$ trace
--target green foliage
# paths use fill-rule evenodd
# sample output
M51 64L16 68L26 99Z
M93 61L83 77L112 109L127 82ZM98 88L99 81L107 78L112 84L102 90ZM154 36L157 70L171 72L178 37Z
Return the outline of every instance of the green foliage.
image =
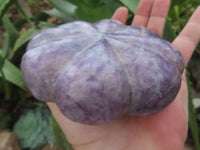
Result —
M57 146L61 147L62 148L64 149L62 150L72 150L72 146L71 145L67 140L65 136L59 126L54 118L52 116L52 120L51 122L54 133L55 138Z
M27 15L25 11L25 7L27 7L27 6L24 0L19 1L22 2L20 3L19 4L18 0L15 0L14 3L17 8L22 15L23 15L26 20L30 25L31 27L35 27L34 26L28 15Z
M8 100L10 97L10 92L7 82L10 78L8 79L7 75L8 75L6 71L10 69L10 68L5 67L4 63L5 64L7 65L8 64L6 60L6 58L8 54L10 48L12 48L19 35L19 34L15 27L11 22L7 16L5 14L4 17L2 19L4 25L7 33L7 35L4 41L4 46L0 54L0 77L2 77L3 84L5 92L5 100Z
M94 22L98 21L102 19L106 19L111 18L112 15L115 9L121 5L117 0L112 0L112 4L110 0L107 1L103 0L99 0L95 1L91 0L83 0L85 1L79 0L74 0L76 1L69 0L70 2L75 4L77 7L77 8L74 15L75 15L75 19L88 21L89 22ZM115 8L112 8L113 7Z
M189 115L189 126L191 130L193 138L195 145L196 150L200 150L200 143L199 134L197 121L195 109L192 101L193 100L192 93L191 83L189 79L189 74L187 71L186 76L187 74L187 78L188 94L188 99Z
M14 0L1 0L0 3L0 20L2 17L5 13Z
M52 28L57 26L57 25L52 23L40 21L38 25L39 26L43 29Z
M76 9L75 13L76 19L81 20L83 20L91 22L95 22L102 19L111 18L112 14L109 9L105 4L103 5L98 6L94 7L89 6L91 5L85 5L83 4L79 6L78 9Z
M53 9L45 11L43 12L58 19L62 21L62 22L66 22L73 21L74 20L74 16L72 15L67 15L58 10L59 9L53 8Z
M14 45L14 46L13 50L11 54L11 59L13 57L18 49L26 43L35 35L41 31L39 29L31 28L29 29L24 33L21 35L20 36L16 41Z
M48 144L53 144L55 141L53 134L53 133L50 122L51 120L51 116L50 112L46 109L41 107L39 107L34 110L29 110L26 114L22 115L15 125L13 130L17 137L19 141L21 147L24 148L34 149L42 146L45 144L50 143Z
M180 32L183 28L187 22L192 13L200 3L200 0L173 0L172 2L171 0L171 5L170 10L168 16L169 16L171 20L169 21L173 22L173 25L176 30L177 33L181 33Z
M0 124L0 130L4 129L8 127L11 120L11 116L9 112L5 109L1 109L3 110L0 110L0 121L1 119Z
M19 36L19 34L17 30L10 20L5 14L4 17L2 19L4 26L6 30L6 32L9 38L9 43L10 41L9 45L11 49L12 48L15 42Z
M3 73L4 73L5 79L5 80L10 82L16 85L21 88L25 91L28 92L29 90L28 91L27 87L24 82L21 71L9 61L7 60L5 60L5 62L2 68ZM4 59L1 55L0 58L0 62L3 58ZM0 78L2 75L2 74L0 74Z
M163 35L163 39L167 40L167 41L171 42L175 39L176 35L175 29L174 28L172 24L169 19L170 18L167 18L165 26Z
M104 1L105 5L109 8L112 13L113 14L118 7L119 9L119 7L124 5L118 0L108 0Z
M117 7L121 6L121 2L120 4L119 1L115 0L96 0L98 1L90 0L57 0L59 1L52 0L48 0L56 9L57 10L47 11L47 13L51 13L54 16L58 16L64 22L72 19L73 18L77 20L84 20L90 22L95 22L102 19L110 18ZM64 15L69 19L64 19Z
M135 13L140 0L119 0L133 13Z
M7 83L6 78L4 73L3 68L6 58L6 57L8 53L9 47L9 42L10 44L9 39L9 38L7 35L6 38L4 40L4 46L2 50L0 52L1 52L0 55L0 77L2 77L2 82L3 84L2 85L5 93L5 97L4 95L5 100L8 100L10 97L9 87Z
M71 3L65 0L55 0L57 1L53 0L48 0L54 7L55 8L57 9L62 13L66 15L72 15L70 16L74 15L75 11L75 10L77 7Z
M28 2L32 4L37 5L39 2L39 0L25 0Z

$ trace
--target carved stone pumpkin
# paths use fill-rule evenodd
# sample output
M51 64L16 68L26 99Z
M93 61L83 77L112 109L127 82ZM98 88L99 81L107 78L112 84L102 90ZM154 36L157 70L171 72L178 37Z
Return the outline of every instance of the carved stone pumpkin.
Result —
M155 33L143 27L129 26L124 25L117 21L111 20L103 20L93 24L82 21L76 21L64 24L56 28L47 29L38 34L29 42L26 53L24 54L21 65L21 69L23 73L24 79L29 89L36 98L43 101L55 102L62 113L71 120L86 124L103 124L124 115L148 115L159 111L173 101L176 96L181 84L181 77L184 67L184 62L180 52L168 42L162 39Z

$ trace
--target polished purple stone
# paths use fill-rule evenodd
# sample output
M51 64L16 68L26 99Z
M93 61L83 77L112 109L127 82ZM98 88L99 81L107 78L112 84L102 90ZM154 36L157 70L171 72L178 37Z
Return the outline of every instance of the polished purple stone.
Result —
M25 82L32 93L36 98L45 101L55 102L60 110L65 116L74 121L86 124L104 124L123 115L148 115L159 111L173 101L176 96L181 84L181 77L184 67L184 61L179 51L168 42L162 39L155 33L143 27L130 26L126 26L117 21L111 20L103 20L93 24L82 21L76 21L64 24L56 28L46 29L34 37L28 44L27 50L22 59L21 68Z

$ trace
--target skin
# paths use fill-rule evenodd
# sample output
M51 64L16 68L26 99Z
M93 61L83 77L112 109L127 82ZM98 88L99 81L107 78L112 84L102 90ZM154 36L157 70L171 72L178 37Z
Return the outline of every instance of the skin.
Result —
M85 125L71 121L62 115L54 103L48 103L49 106L55 118L69 141L72 145L74 150L170 150L183 150L185 140L187 135L188 113L188 108L187 104L188 100L188 91L185 76L185 70L182 76L182 82L181 87L177 96L173 102L170 105L160 112L146 117L140 117L128 116L114 120L108 124L99 126L93 126ZM136 14L131 25L143 26L155 32L162 37L166 17L169 10L170 0L141 0L137 9ZM200 7L198 7L182 31L172 43L175 47L179 49L185 60L185 64L186 66L200 39ZM113 19L118 20L125 24L128 14L128 10L122 6L121 8L117 9L112 18Z

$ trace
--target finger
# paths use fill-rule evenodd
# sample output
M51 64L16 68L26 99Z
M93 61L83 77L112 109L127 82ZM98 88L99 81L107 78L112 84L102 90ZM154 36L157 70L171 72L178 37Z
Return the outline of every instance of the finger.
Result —
M196 47L199 42L200 38L200 5L195 12L193 14L189 20L189 21L181 32L178 36L173 42L172 44L177 48L179 49L183 57L184 57L185 62L186 66L188 62Z
M153 5L153 6L147 27L149 29L152 31L156 32L160 37L162 36L165 24L166 19L170 5L170 0L156 0Z
M146 27L149 19L150 13L151 15L151 11L154 1L155 0L141 0L137 8L134 18L132 22L132 25L138 26L142 26Z
M56 104L51 102L47 102L47 104L53 115L55 119L66 136L67 134L68 136L68 132L66 131L68 126L67 126L70 122L70 120L63 115L60 111Z
M128 9L125 7L119 7L115 12L112 17L113 20L117 20L123 23L124 24L125 24L128 16Z

